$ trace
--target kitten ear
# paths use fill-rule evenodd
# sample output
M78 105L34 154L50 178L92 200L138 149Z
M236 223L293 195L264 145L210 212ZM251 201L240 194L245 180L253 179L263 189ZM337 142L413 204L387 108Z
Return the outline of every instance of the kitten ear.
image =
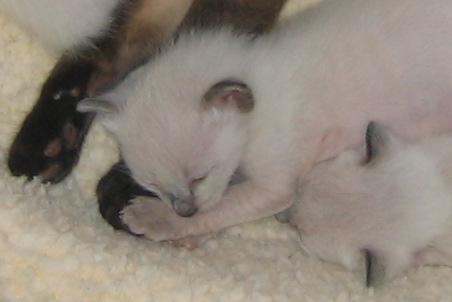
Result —
M368 124L365 137L366 147L366 159L365 164L370 163L381 157L386 151L394 146L397 140L395 138L392 134L386 127L379 123L373 121Z
M232 79L228 79L217 83L210 88L205 94L202 100L203 108L209 109L210 108L220 108L233 107L237 108L241 112L246 113L251 111L254 107L254 98L251 89L244 83L240 81Z
M77 111L84 113L96 113L102 115L106 115L117 114L118 112L118 108L111 102L107 100L95 98L85 98L78 103L77 107Z
M111 101L108 95L91 98L86 98L80 101L77 105L77 111L85 113L96 113L96 117L101 124L106 127L109 131L114 133L116 129L116 124L117 118L119 111L119 107L118 102L116 102L112 99Z

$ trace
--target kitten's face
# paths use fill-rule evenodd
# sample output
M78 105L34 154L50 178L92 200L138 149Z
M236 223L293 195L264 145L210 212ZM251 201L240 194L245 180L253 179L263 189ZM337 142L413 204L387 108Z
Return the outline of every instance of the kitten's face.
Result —
M139 112L132 112L133 108L126 109L117 124L118 130L116 134L121 146L121 153L135 180L144 187L155 192L165 201L172 205L178 214L185 216L190 216L199 208L203 209L218 202L227 186L231 176L238 166L246 136L245 120L236 112L221 112L207 111L199 106L192 108L174 109L160 122L158 117L149 118L144 109L139 107Z

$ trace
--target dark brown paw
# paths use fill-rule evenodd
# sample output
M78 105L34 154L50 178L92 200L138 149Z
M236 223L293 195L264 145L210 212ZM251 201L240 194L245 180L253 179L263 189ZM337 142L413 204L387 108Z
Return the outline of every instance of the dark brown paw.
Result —
M93 65L88 61L68 55L63 55L43 86L40 97L30 113L26 117L10 148L8 162L8 166L14 176L20 176L24 175L29 178L40 176L42 181L54 183L60 181L69 174L78 160L85 135L88 130L94 115L76 112L77 103L85 97L87 85L92 73Z
M31 113L28 115L11 146L9 153L8 166L12 174L16 176L26 175L29 179L35 176L39 176L43 182L48 182L55 183L60 181L69 174L74 166L78 161L85 135L93 118L93 115L78 113L75 108L78 98L69 95L61 94L58 100L53 100L43 103L37 104Z

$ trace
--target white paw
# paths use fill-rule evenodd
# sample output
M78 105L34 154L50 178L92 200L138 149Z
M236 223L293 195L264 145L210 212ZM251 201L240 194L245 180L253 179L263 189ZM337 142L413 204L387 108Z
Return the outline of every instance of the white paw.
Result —
M183 227L183 219L173 212L174 211L161 201L155 198L141 198L134 201L123 209L121 217L122 221L129 227L130 231L138 235L143 235L149 239L157 241L178 239L184 236L180 234Z

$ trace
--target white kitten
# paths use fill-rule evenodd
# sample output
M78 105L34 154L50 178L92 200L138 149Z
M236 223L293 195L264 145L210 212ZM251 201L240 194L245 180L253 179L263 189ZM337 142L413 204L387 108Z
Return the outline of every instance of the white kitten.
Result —
M299 198L288 212L289 221L299 229L302 245L308 252L322 259L338 263L351 270L356 270L365 259L368 285L375 285L402 272L410 266L433 263L438 264L452 264L452 251L447 243L452 231L451 227L452 191L452 138L450 134L423 140L417 143L405 143L376 123L370 123L367 132L367 158L358 150L345 151L335 159L318 164L311 172L299 190Z
M102 111L109 126L119 142L124 159L134 178L145 188L157 191L181 216L191 216L198 208L201 212L189 219L172 216L167 225L151 215L154 203L149 203L150 210L140 218L124 215L124 222L155 240L172 239L218 231L226 227L272 215L288 207L293 203L299 183L314 164L337 155L346 148L362 144L362 134L370 120L378 120L394 129L397 134L409 138L417 138L452 127L452 105L450 80L452 76L452 2L448 0L342 0L327 1L281 25L268 35L250 42L246 37L236 37L228 29L181 35L176 43L154 60L138 70L114 91L94 102L89 100L81 103L79 109L83 111ZM231 175L238 169L247 180L239 184L228 187ZM168 217L174 214L168 209Z

